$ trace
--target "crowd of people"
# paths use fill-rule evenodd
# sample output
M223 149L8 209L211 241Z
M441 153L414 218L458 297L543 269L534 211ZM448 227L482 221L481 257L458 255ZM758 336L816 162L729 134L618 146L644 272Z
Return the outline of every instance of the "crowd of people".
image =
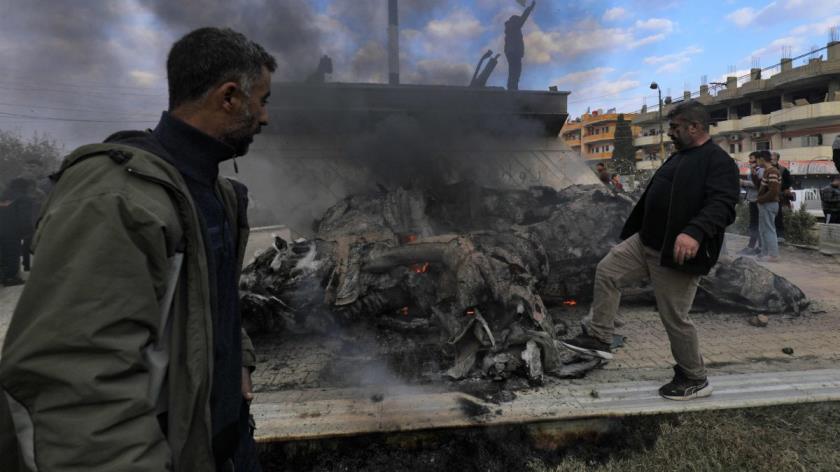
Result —
M600 181L609 187L614 189L618 191L623 191L624 187L618 174L610 174L606 168L605 164L599 162L596 166L595 171Z

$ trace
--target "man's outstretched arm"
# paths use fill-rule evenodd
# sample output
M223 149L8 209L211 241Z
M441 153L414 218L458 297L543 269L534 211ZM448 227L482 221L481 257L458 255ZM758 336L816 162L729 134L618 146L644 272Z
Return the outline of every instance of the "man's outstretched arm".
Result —
M524 25L528 18L531 13L535 7L536 2L533 0L530 6L527 7L524 11L521 17L520 24L520 28Z

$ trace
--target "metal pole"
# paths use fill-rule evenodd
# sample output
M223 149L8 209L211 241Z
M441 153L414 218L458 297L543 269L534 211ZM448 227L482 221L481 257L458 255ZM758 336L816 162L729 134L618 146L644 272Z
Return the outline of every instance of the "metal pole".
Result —
M399 41L398 18L398 0L389 0L388 5L389 15L388 38L389 85L397 85L400 83L399 74Z
M662 108L663 106L661 94L661 87L656 88L658 92L659 108L658 112L660 141L659 158L660 160L664 160L664 144L663 127Z

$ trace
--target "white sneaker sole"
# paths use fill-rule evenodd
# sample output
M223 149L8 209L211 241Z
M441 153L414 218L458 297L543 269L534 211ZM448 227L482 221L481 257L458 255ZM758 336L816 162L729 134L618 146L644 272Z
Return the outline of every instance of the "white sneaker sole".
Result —
M565 342L561 341L561 344L568 349L577 353L593 357L597 357L602 359L609 360L613 359L613 354L603 351L591 349L588 349L577 346L572 345Z
M676 401L685 401L702 398L708 397L712 394L714 390L711 385L707 385L707 386L690 394L686 396L671 396L660 394L663 398Z

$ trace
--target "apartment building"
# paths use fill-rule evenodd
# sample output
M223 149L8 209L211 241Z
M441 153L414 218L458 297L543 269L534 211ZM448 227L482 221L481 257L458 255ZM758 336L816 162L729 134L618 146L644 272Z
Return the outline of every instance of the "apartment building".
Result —
M619 116L615 109L610 109L605 112L601 110L594 110L566 123L561 132L561 136L565 143L573 150L580 153L585 160L600 161L612 158L615 142L615 129ZM625 114L625 120L632 121L634 114Z
M746 172L748 155L752 151L766 149L780 153L782 164L789 168L799 186L812 187L827 183L829 175L836 172L831 161L831 143L840 132L840 41L831 41L826 47L797 58L784 58L778 65L765 69L753 68L748 76L727 78L725 84L703 85L698 93L685 92L681 99L674 101L667 97L662 110L663 119L676 104L685 100L696 99L708 107L714 123L710 130L714 141L727 151L739 162L742 172ZM634 140L640 167L656 168L661 163L659 110L650 111L644 108L632 123L640 129ZM673 145L665 134L665 157L673 151ZM667 133L667 120L661 126Z

